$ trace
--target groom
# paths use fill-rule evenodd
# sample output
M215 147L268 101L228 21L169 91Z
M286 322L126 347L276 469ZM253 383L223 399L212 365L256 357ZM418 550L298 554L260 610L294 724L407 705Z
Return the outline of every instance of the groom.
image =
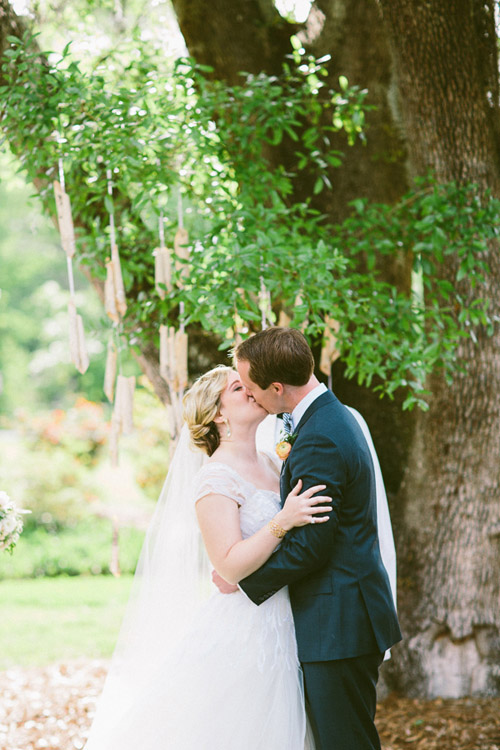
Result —
M294 617L299 655L303 670L308 711L318 750L380 750L380 741L374 723L378 670L385 650L402 639L387 574L382 562L378 543L374 471L368 446L354 416L313 375L314 359L305 338L298 330L275 327L259 332L239 345L234 355L242 384L269 413L291 412L294 439L292 449L282 468L280 486L282 503L300 478L304 490L319 483L328 486L321 494L331 496L333 508L328 523L298 527L288 532L279 548L261 568L240 582L240 587L256 604L260 604L284 586L288 585Z

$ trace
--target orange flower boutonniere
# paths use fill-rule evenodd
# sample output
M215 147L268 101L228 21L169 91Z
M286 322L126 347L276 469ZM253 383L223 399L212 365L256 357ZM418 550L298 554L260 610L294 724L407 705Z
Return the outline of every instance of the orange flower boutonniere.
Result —
M288 457L291 451L294 442L297 436L296 434L288 434L281 440L277 444L275 449L278 456L281 460L285 461Z

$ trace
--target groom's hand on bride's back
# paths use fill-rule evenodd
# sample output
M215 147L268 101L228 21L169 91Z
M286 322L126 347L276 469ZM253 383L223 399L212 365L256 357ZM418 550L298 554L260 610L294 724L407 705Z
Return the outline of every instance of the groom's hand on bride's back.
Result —
M234 593L238 591L238 586L233 584L229 583L218 574L216 570L212 570L212 580L221 593L226 594Z

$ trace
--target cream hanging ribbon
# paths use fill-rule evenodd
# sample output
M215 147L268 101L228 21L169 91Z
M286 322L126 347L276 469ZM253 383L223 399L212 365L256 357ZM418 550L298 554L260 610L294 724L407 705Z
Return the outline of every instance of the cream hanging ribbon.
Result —
M331 365L340 357L340 353L337 347L338 340L335 333L339 331L340 323L331 317L326 317L325 322L326 326L324 331L323 338L320 362L319 369L330 378L331 372Z
M166 293L172 291L172 254L170 249L166 247L164 235L163 213L161 210L158 225L159 230L160 246L153 251L155 262L155 287L157 292L161 299L165 299ZM165 285L166 290L162 285Z
M188 381L188 370L187 366L188 350L188 337L186 332L181 330L176 331L174 327L168 327L162 324L160 327L160 374L174 391L182 391L187 387Z
M185 330L184 316L185 312L184 304L181 300L179 307L179 331L172 326L161 325L159 330L160 336L160 374L167 383L170 397L169 421L171 434L174 442L182 427L182 396L188 384L188 336ZM177 209L178 213L178 227L174 240L175 267L177 278L176 282L178 287L182 288L184 280L189 273L188 263L190 256L190 250L188 246L188 235L183 223L182 195L179 188ZM160 221L159 228L160 246L155 252L155 283L158 294L163 299L166 292L158 285L163 282L170 292L172 288L172 255L165 245L163 223L163 215L160 211Z
M62 158L59 158L59 181L55 180L53 184L58 222L62 246L66 254L70 299L68 306L70 355L72 361L78 371L83 374L88 369L89 359L86 347L83 323L81 316L77 312L72 261L76 246L70 199L65 190L64 172Z
M261 326L262 330L266 329L269 325L273 325L274 319L274 314L272 310L271 294L266 287L263 277L260 277L260 288L258 296L258 304L261 314Z
M107 272L105 286L105 309L106 313L114 323L118 323L126 313L127 307L121 268L120 257L116 239L114 212L112 208L109 211L109 218L111 257L106 259L106 268ZM111 201L113 196L112 183L112 174L109 168L106 172L107 182L107 191Z
M189 275L189 268L188 264L190 257L190 249L188 245L188 233L184 226L182 198L180 187L179 186L178 193L177 213L178 219L178 228L174 240L174 248L176 260L176 270L178 274L178 286L182 288L184 279ZM183 307L183 303L181 303L180 317L182 321L184 311Z
M286 328L290 326L291 320L290 316L282 309L280 311L278 322L278 326Z
M302 293L303 292L299 292L296 297L294 304L295 307L298 307L304 304L304 299ZM300 327L301 332L304 332L307 327L308 323L308 317L306 317Z
M89 358L86 350L83 325L83 321L80 315L77 313L74 301L71 298L68 304L69 326L69 333L70 353L71 359L78 371L83 374L88 369L89 363Z
M170 431L174 441L179 434L182 427L182 399L183 393L188 383L188 370L187 366L188 352L188 337L185 331L177 330L173 327L160 325L160 374L167 383L169 390L171 407L168 411L169 417Z
M118 374L116 385L116 392L113 413L111 421L110 446L111 460L113 466L117 466L119 457L118 450L118 443L120 434L130 434L133 430L133 401L135 386L135 376L127 377Z
M228 328L226 332L226 340L232 340L234 348L238 347L243 340L242 335L248 332L248 326L239 314L237 310L237 306L235 302L234 309L234 322L233 327ZM243 288L237 288L237 292L242 300L243 300L245 294Z
M104 382L104 392L109 401L113 403L116 378L117 374L117 347L112 333L108 341L106 362Z

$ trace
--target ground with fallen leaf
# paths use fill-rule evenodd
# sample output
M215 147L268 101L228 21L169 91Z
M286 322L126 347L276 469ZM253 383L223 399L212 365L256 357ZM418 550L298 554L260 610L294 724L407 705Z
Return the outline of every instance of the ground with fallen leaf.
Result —
M101 690L109 661L83 661L29 669L13 668L0 673L0 750L81 750L84 746L98 697ZM438 699L433 701L414 700L391 695L378 706L377 722L384 750L400 750L411 748L418 750L500 750L500 698L447 700Z

